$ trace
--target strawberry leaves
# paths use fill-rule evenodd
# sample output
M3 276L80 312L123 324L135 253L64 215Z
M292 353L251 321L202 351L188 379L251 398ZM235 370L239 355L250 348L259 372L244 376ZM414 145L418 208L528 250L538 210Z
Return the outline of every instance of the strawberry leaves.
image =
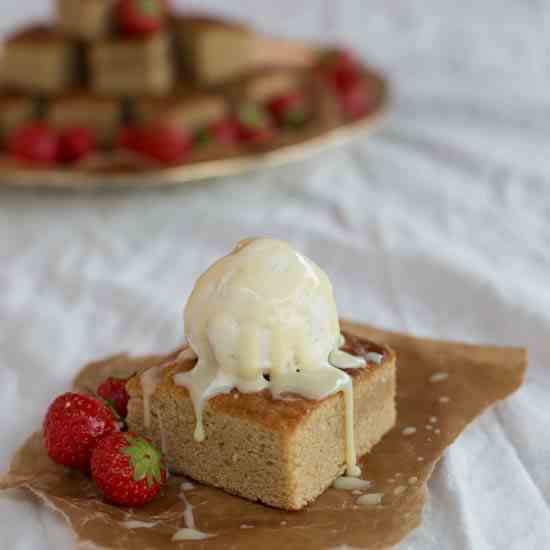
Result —
M133 477L134 481L140 481L145 478L150 487L155 483L162 483L161 466L161 455L148 441L141 437L126 434L126 439L129 445L120 452L128 457L133 470Z

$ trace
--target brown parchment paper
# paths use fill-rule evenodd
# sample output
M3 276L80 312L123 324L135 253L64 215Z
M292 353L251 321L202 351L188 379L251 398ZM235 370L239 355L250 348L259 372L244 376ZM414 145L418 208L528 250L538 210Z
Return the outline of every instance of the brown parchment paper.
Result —
M16 454L9 472L0 482L0 489L21 487L38 497L48 506L60 512L74 532L77 547L84 548L147 550L188 548L209 550L250 549L272 550L292 549L309 550L330 549L345 545L355 548L374 549L391 547L419 525L426 493L426 482L443 452L472 420L491 404L506 397L521 385L527 364L527 355L524 349L483 347L418 339L361 325L344 323L344 328L353 333L393 347L398 355L397 425L362 462L363 477L374 483L368 493L384 493L382 505L367 507L357 505L358 496L349 491L329 489L314 503L300 512L285 512L247 501L215 489L194 483L194 489L184 493L193 507L197 529L217 536L201 541L172 542L171 538L177 529L185 526L183 515L185 505L179 497L182 478L172 477L159 498L141 510L120 509L102 502L91 481L81 475L58 467L49 460L43 447L40 433L34 434ZM109 374L128 374L149 363L156 363L157 357L134 359L122 355L86 367L75 380L76 388L92 391ZM435 382L431 378L434 373L448 373L448 378ZM401 432L408 427L416 427L416 433L406 436ZM127 527L126 521L145 522L140 526Z

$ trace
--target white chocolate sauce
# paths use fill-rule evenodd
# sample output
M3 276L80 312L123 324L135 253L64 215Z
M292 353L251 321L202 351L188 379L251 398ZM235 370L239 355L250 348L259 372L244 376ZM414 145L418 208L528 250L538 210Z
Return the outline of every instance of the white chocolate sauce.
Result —
M416 431L416 427L410 426L409 427L405 427L402 431L402 434L405 436L409 436L415 434L417 430Z
M145 522L137 520L129 520L121 522L120 521L120 525L128 529L131 529L146 528L146 529L155 527L158 523L159 522Z
M162 421L160 410L157 412L158 428L159 426L160 437L161 451L165 458L166 457L168 453L167 438L166 430L164 428Z
M147 430L150 430L151 424L151 399L162 379L162 372L170 363L166 363L158 366L147 369L140 377L143 398L144 414L144 425ZM192 349L187 345L178 356L178 361L183 361L188 359L192 359L196 357Z
M235 388L243 394L269 389L274 398L285 398L285 394L293 393L312 400L320 400L340 392L344 392L347 475L353 476L361 475L356 463L353 423L353 389L351 377L341 369L365 367L365 361L339 350L343 342L331 284L325 273L311 261L282 241L264 238L244 240L234 251L211 266L198 280L185 309L185 326L187 341L199 360L192 370L174 375L174 383L188 389L193 403L196 417L195 439L202 442L206 436L203 420L204 405L212 397L230 392Z
M153 367L145 371L140 378L142 390L144 413L144 425L147 431L151 429L151 399L156 389L162 378L162 372L167 365L161 365L159 366Z
M357 504L364 506L373 506L381 504L384 496L383 493L371 493L360 496L357 500Z
M365 367L367 363L363 357L358 357L350 354L339 349L332 351L329 356L329 363L334 367L341 369L346 369L361 368Z
M367 363L373 363L379 365L382 363L383 359L383 355L379 353L375 352L370 352L366 354L365 358Z
M431 383L438 383L447 380L449 376L448 373L444 372L438 372L433 374L432 374L429 379L430 384Z
M183 501L185 505L184 518L185 527L178 530L172 537L172 541L197 540L202 540L214 537L216 535L205 533L197 529L193 512L194 508L187 499L183 490L180 492L180 497Z
M342 476L334 481L332 486L336 489L347 490L366 490L370 487L371 483L370 481L360 479L356 477Z

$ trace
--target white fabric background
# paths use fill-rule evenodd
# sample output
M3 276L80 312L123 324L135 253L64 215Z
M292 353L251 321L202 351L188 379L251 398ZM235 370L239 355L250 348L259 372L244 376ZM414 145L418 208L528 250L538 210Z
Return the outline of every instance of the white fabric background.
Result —
M182 336L181 309L197 274L244 236L267 234L290 240L330 272L342 315L416 335L530 347L530 367L525 387L512 398L492 409L471 427L448 452L429 483L430 495L423 526L400 546L407 550L550 549L550 286L550 154L550 71L550 2L530 0L427 1L348 0L344 2L244 1L236 2L194 2L203 6L224 6L229 13L252 16L262 28L305 38L342 39L360 49L373 63L385 69L395 83L395 106L387 128L375 137L299 165L217 183L144 193L68 194L0 191L0 460L0 469L5 469L14 450L40 422L48 402L66 386L79 367L88 360L125 349L138 353L170 349ZM14 495L0 497L0 547L8 549L60 549L72 546L62 525L50 514ZM48 9L46 1L1 2L1 28Z

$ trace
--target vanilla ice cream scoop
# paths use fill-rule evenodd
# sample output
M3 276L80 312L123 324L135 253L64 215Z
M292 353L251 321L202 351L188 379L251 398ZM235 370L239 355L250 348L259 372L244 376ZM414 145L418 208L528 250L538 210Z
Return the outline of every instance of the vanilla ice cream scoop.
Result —
M206 436L202 422L202 411L205 401L215 395L228 392L235 388L244 393L254 392L269 388L275 398L293 392L309 399L321 399L340 391L345 391L349 410L353 413L351 379L342 369L363 366L365 362L338 350L342 340L332 287L326 274L315 264L284 242L267 238L243 240L233 252L212 265L198 280L185 308L185 330L188 343L199 359L192 371L175 375L176 384L187 387L194 403L197 420L195 438L200 441ZM348 471L351 462L355 466L355 453L353 447L353 414L348 424Z

